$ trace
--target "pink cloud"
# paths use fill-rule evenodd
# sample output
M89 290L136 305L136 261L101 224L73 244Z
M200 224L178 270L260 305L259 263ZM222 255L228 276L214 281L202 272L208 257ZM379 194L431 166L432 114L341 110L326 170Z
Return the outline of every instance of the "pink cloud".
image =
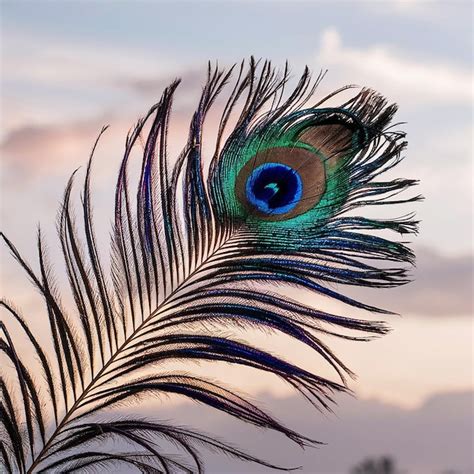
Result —
M29 125L18 128L10 133L5 139L0 148L10 168L16 168L31 174L55 173L62 172L66 168L71 171L76 167L85 163L94 141L101 129L107 122L106 118L55 125L47 125L41 126ZM113 128L117 130L123 128L123 124L115 123Z
M26 125L15 129L6 136L0 147L7 170L13 177L18 174L22 176L38 177L45 174L52 175L63 175L86 163L93 145L100 131L104 125L110 125L100 142L96 156L109 156L114 157L114 163L118 166L119 160L123 152L126 135L135 124L140 115L134 116L129 112L121 116L106 116L94 117L89 120L73 121L59 124L43 125ZM168 139L170 159L177 155L185 144L189 133L189 125L192 114L192 108L188 106L179 108L172 113ZM217 129L218 113L212 112L206 122L206 130L211 133Z

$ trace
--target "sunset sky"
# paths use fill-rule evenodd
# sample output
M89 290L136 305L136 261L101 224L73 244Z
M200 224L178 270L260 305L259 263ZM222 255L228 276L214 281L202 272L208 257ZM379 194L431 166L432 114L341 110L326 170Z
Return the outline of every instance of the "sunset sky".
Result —
M420 234L412 239L418 260L411 286L385 291L351 289L351 294L402 314L387 318L394 331L380 340L365 344L338 342L332 347L359 377L352 385L360 400L360 410L371 413L370 402L392 413L420 412L428 400L471 393L473 389L473 293L472 84L472 5L470 1L406 1L265 2L103 2L1 1L1 227L29 259L34 259L36 226L40 221L51 248L55 247L55 218L66 180L74 169L84 165L96 136L103 124L111 124L97 151L94 185L99 228L108 236L114 180L127 130L159 99L162 89L176 77L184 78L176 99L171 150L177 152L185 140L190 115L197 102L209 59L226 67L251 56L271 59L278 67L288 60L296 77L306 64L316 73L328 69L318 95L349 83L373 87L400 105L397 120L408 133L406 160L398 167L397 175L419 179L425 201L389 212L398 216L414 209L421 220ZM27 291L24 277L2 248L2 294L15 301L29 315L35 310L36 300ZM291 390L266 376L251 377L248 372L235 370L233 385L285 407ZM467 450L455 455L460 465L443 465L415 461L402 446L394 451L412 472L441 472L442 468L471 469L474 465ZM343 402L336 423L344 430L344 406L357 413L357 404ZM325 307L347 312L352 310L324 301ZM311 354L302 351L300 357L311 366ZM442 430L446 419L440 416L434 430ZM412 428L398 424L400 434ZM362 445L359 457L371 452ZM338 443L336 434L330 444Z

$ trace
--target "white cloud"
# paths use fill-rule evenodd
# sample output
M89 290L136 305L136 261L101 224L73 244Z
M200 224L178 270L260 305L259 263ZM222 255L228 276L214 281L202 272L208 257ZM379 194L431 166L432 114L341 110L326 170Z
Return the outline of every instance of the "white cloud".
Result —
M440 103L461 103L473 100L472 72L461 67L439 62L421 61L382 45L376 45L364 49L347 46L343 43L340 33L334 28L329 28L322 32L320 49L317 55L317 60L319 65L345 77L380 90L391 99L401 103L408 104L431 102Z

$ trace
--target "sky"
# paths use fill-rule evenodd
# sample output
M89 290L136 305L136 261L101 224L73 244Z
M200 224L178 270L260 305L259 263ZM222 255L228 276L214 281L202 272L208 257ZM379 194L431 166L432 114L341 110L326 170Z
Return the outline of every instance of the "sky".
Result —
M434 397L453 397L473 391L473 301L472 76L472 4L468 1L348 1L318 2L248 1L232 2L2 1L1 5L1 128L0 133L1 177L1 227L27 257L34 259L34 234L40 221L55 258L55 217L65 182L73 170L84 165L101 125L111 124L98 149L94 180L95 207L102 233L108 237L112 199L111 191L127 130L159 99L162 89L176 77L183 77L174 106L174 128L170 131L171 151L178 152L185 139L190 115L199 98L208 59L225 67L249 57L268 58L281 67L287 59L296 77L307 64L314 72L327 71L318 95L348 84L373 87L399 105L397 120L408 135L406 158L397 170L400 176L419 179L424 201L413 206L421 220L420 234L412 240L418 259L412 285L387 291L352 289L351 294L402 314L388 318L392 333L368 344L334 343L337 352L359 376L352 385L370 419L372 402L402 411L419 410ZM30 314L38 304L6 251L1 249L2 292ZM256 397L262 395L285 403L293 393L270 378L236 370L232 372L233 382ZM406 456L406 467L417 473L435 466L414 460L402 449ZM308 366L318 369L308 352L290 346ZM333 302L317 301L328 310L348 311ZM411 427L399 423L396 428L401 433ZM445 417L433 420L442 430ZM339 425L345 416L337 412Z

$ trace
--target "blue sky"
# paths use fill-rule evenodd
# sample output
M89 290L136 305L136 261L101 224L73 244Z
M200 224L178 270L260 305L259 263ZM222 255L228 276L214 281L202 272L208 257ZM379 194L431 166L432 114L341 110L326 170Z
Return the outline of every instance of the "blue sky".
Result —
M365 47L373 44L374 39L387 44L393 44L409 51L421 59L442 57L457 62L469 62L470 18L470 2L458 1L430 3L424 2L297 2L204 2L200 1L176 2L21 2L3 2L3 20L6 27L21 32L84 45L110 45L151 51L163 48L185 60L202 61L214 56L228 58L236 55L238 59L252 52L257 55L270 55L277 59L294 57L296 50L298 55L311 54L321 29L332 24L337 25L347 36L347 40L355 47Z
M54 249L54 221L64 184L72 170L84 164L94 140L103 123L111 126L98 150L95 181L96 210L104 236L108 236L112 185L128 128L158 99L164 86L178 75L185 79L177 94L175 127L170 134L176 151L186 138L187 119L198 99L208 59L226 66L252 56L272 59L276 66L288 59L296 77L306 63L315 73L328 69L320 94L349 83L373 87L400 105L398 119L408 133L409 147L397 174L422 180L418 190L427 198L415 208L422 222L420 235L414 241L420 259L412 286L376 296L378 303L403 313L403 318L392 318L393 333L369 345L340 345L338 352L360 376L353 388L363 398L373 398L406 407L418 406L428 397L441 392L473 389L472 297L473 211L472 174L472 2L464 1L427 2L423 1L229 2L3 1L1 5L1 120L0 151L2 160L1 227L26 255L34 259L34 231L40 220ZM5 294L29 310L36 307L21 275L2 249L2 284ZM250 392L287 396L288 392L264 377L255 381L245 373L235 372L234 379Z

